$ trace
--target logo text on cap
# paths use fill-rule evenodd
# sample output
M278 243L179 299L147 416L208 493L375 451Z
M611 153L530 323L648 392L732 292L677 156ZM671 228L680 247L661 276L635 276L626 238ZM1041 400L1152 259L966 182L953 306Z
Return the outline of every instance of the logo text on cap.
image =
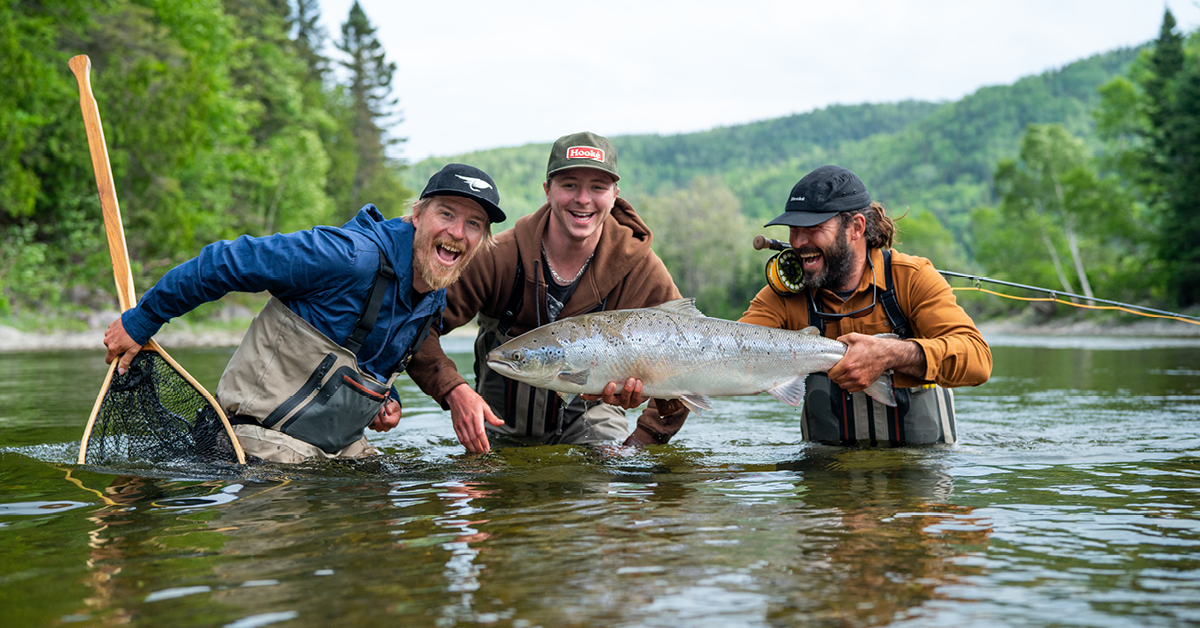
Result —
M456 174L455 176L467 183L468 187L474 191L478 191L492 188L493 186L483 180L478 178L465 176Z
M604 162L605 158L605 154L604 150L595 147L585 146L574 146L567 149L566 154L566 159L588 159L600 162Z

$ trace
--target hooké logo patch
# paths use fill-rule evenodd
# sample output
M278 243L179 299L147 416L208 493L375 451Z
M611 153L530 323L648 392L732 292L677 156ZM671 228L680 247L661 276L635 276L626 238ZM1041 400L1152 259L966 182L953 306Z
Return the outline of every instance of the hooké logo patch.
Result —
M568 148L566 154L567 159L589 159L600 162L604 162L605 158L605 154L604 150L595 147L585 146L574 146Z

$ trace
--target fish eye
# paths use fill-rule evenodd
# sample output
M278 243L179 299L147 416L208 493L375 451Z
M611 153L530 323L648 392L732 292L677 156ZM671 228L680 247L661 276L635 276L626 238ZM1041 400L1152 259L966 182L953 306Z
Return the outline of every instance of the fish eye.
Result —
M511 360L515 362L520 362L524 361L525 356L524 351L520 350L513 350L510 355Z

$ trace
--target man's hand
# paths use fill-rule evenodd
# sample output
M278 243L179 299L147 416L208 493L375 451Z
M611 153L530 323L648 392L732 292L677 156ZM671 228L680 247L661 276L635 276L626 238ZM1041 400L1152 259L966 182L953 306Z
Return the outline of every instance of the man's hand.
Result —
M450 408L453 427L460 442L469 452L484 453L490 452L490 444L487 438L484 421L495 426L504 425L504 421L495 415L485 400L468 385L464 383L452 389L446 396L445 401Z
M104 336L104 344L108 350L105 360L105 364L111 364L114 359L120 358L117 368L117 372L122 375L126 372L136 354L142 349L143 345L137 343L129 336L124 327L121 318L118 317L107 329Z
M889 369L918 377L923 377L926 365L924 352L919 345L911 341L867 335L851 332L836 339L848 345L844 357L828 371L828 375L833 382L850 393L860 392L868 387Z
M641 394L643 389L643 383L640 379L629 378L618 392L617 382L609 382L606 386L602 395L581 394L581 398L589 401L602 400L607 404L621 407L627 410L636 408L646 402L649 398Z
M371 430L379 432L385 432L394 428L398 425L402 414L402 410L401 406L396 400L389 398L383 405L372 423L368 426Z

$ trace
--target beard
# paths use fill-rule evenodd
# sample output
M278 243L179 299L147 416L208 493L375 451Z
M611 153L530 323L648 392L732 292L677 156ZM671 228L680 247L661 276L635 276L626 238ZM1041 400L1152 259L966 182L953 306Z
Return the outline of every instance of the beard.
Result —
M443 237L434 238L432 234L425 230L418 229L414 237L413 252L413 264L416 271L431 290L438 290L447 288L455 282L479 249L478 242L475 247L470 247L467 242ZM436 261L436 249L440 246L445 246L451 250L463 250L453 268L446 268Z
M821 253L823 260L822 268L818 271L813 272L806 270L802 273L805 285L814 289L826 288L835 290L843 286L853 270L854 262L853 254L848 244L846 229L841 229L832 247L827 251L814 246L806 247L797 253Z

